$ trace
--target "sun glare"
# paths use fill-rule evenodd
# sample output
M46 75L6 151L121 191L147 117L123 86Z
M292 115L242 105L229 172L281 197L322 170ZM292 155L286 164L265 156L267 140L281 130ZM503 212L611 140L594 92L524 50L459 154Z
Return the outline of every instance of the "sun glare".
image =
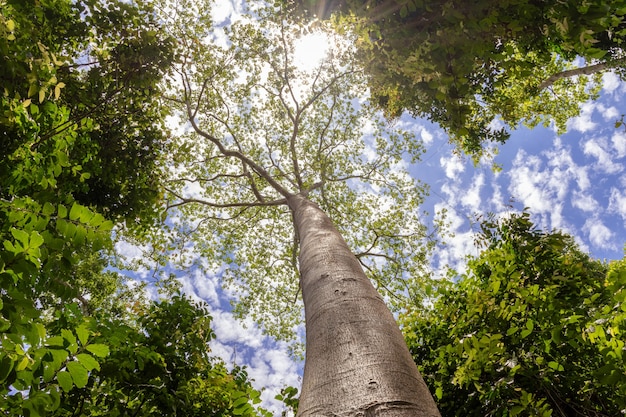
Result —
M328 35L322 32L313 32L300 38L295 42L294 49L294 64L301 70L306 71L316 69L322 62L329 52L330 48L330 39Z

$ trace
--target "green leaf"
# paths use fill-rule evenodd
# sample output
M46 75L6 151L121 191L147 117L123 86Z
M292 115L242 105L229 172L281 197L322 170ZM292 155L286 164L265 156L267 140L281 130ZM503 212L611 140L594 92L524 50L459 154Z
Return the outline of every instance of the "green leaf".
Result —
M92 369L100 370L100 364L95 360L93 356L90 355L85 353L81 353L81 354L76 355L77 360L89 371L94 370Z
M76 338L71 330L67 329L61 329L61 334L64 340L65 339L68 343L72 344L75 344L76 342Z
M82 388L86 386L88 381L88 377L89 377L87 369L83 365L75 361L67 362L66 366L71 376L73 381L77 388Z
M11 228L11 233L15 239L21 243L22 247L27 247L29 242L29 237L28 233L23 230L18 229L14 228Z
M97 356L103 358L109 355L109 348L107 345L101 344L90 344L86 346L86 350L87 350Z
M57 373L57 380L62 389L67 393L67 392L72 391L71 390L73 386L73 381L72 377L69 372L65 371L61 371Z
M30 360L28 356L24 356L17 364L15 367L15 370L18 371L22 371L26 369L30 362Z
M60 204L58 206L58 217L61 218L66 218L67 216L67 209L64 205Z
M65 339L61 336L55 336L48 338L46 341L46 346L56 346L63 347L64 345L64 341Z
M45 202L43 207L42 212L45 216L48 216L52 215L55 211L55 207L49 202Z
M248 404L248 398L244 396L241 397L236 399L233 403L233 407L236 408L242 407L243 405Z
M31 232L29 246L31 248L37 248L41 246L44 242L44 238L36 231L32 231L34 232Z
M69 216L70 220L74 220L72 221L78 220L84 208L77 203L74 203L71 208L70 211Z
M86 346L90 335L90 332L83 324L76 329L76 333L80 342L82 346Z
M514 326L507 330L506 335L509 336L516 333L519 329L518 327Z
M4 355L0 360L0 383L4 382L7 378L13 368L15 363L8 355Z
M548 366L552 369L559 371L563 371L564 369L562 365L555 361L549 361L548 364Z

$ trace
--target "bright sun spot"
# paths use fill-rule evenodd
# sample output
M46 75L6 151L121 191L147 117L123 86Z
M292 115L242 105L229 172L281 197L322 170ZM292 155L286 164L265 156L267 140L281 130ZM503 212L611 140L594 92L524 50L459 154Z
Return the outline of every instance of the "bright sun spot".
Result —
M330 46L330 39L327 34L320 32L315 32L306 35L300 38L295 42L294 57L294 64L301 70L312 70L318 67L329 52Z

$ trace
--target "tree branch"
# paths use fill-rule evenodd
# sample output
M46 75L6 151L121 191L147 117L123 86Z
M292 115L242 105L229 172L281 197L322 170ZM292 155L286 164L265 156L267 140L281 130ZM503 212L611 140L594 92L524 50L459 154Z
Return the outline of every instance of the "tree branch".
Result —
M232 157L236 158L249 167L268 182L277 192L286 198L292 194L280 184L262 167L239 151L228 150L219 139L203 130L199 127L193 113L188 93L190 86L188 79L183 76L183 80L185 95L185 103L187 110L188 119L194 130L197 134L213 143L224 156Z
M578 68L576 68L559 72L550 76L539 85L540 90L551 86L559 80L581 75L589 75L601 72L626 62L626 59L622 58L615 61L609 61Z
M194 198L186 198L166 186L164 189L181 201L171 204L167 204L166 210L188 204L194 203L216 208L226 208L249 207L261 207L285 205L287 204L286 198L283 198L270 201L243 202L233 203L217 203Z

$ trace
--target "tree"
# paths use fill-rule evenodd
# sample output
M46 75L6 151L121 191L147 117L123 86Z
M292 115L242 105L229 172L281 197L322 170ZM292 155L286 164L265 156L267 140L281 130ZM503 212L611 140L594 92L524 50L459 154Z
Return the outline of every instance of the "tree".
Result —
M92 342L96 330L88 314L90 305L117 285L115 280L105 274L99 282L92 282L81 265L98 266L99 252L111 246L112 220L131 219L140 211L148 217L160 195L153 185L158 176L158 156L162 147L162 114L154 99L142 97L147 89L155 88L173 57L170 42L158 28L149 9L116 2L50 0L46 1L8 1L0 3L0 77L3 87L0 97L0 239L0 400L0 410L7 415L41 415L53 413L61 405L62 392L85 387L88 374L98 368L108 350L106 345ZM126 148L128 159L120 163L120 155L106 154L116 146ZM142 140L139 129L152 125Z
M312 69L298 68L294 61L294 43L301 31L276 8L252 3L252 16L229 26L215 26L207 4L183 1L164 5L162 18L180 43L182 60L178 80L171 82L170 101L176 105L187 127L176 139L177 150L172 156L172 175L167 181L168 228L155 231L152 246L158 253L177 243L210 259L215 265L226 264L223 282L239 289L236 310L263 322L266 331L286 338L301 319L301 305L294 300L301 289L306 313L306 362L298 415L389 415L434 416L439 414L412 360L393 317L370 279L391 299L405 289L410 276L417 277L430 247L417 208L425 189L403 170L404 160L417 158L422 150L411 134L388 126L367 102L359 101L364 91L360 72L351 67L350 47L339 42L326 60Z
M84 386L74 387L69 378L67 386L62 384L63 392L59 409L53 414L59 416L152 416L156 415L171 416L268 416L269 412L252 406L260 402L260 392L252 388L244 368L235 367L229 372L221 359L210 356L208 344L215 336L210 327L211 318L204 304L195 304L181 294L176 282L169 280L158 301L141 299L141 292L117 287L106 302L96 306L90 318L96 331L92 341L108 348L108 354L97 363L92 362ZM90 365L89 354L83 353L76 355L81 365ZM113 294L116 301L109 300Z
M104 3L88 0L74 3L61 0L40 3L29 1L9 1L2 6L3 35L0 45L2 51L0 77L5 87L2 97L1 135L3 139L3 151L0 157L0 177L7 186L2 189L2 196L41 195L67 204L73 201L96 208L111 219L136 218L141 207L147 209L155 205L160 192L155 185L160 171L159 158L165 147L164 110L158 103L158 83L174 60L172 42L159 27L148 7L141 8L117 1ZM37 163L28 164L29 157Z
M443 291L430 308L417 307L402 319L411 351L437 401L443 416L617 416L625 407L626 377L624 373L623 335L626 328L625 302L626 274L623 261L608 265L592 259L578 248L571 237L562 233L537 230L526 212L497 222L484 221L479 239L484 250L469 262L467 273Z
M510 131L521 123L533 127L540 123L555 123L559 131L564 131L566 120L580 113L580 104L595 97L600 87L598 76L604 71L616 69L623 75L626 33L626 1L606 2L601 0L553 2L518 0L504 2L488 0L469 3L451 0L431 1L411 0L331 1L301 0L293 3L295 12L327 18L334 12L343 16L336 22L339 27L351 26L357 37L361 63L368 74L373 96L389 116L397 116L405 110L439 124L462 151L479 158L488 142L506 142ZM581 68L576 64L578 57L585 60Z

